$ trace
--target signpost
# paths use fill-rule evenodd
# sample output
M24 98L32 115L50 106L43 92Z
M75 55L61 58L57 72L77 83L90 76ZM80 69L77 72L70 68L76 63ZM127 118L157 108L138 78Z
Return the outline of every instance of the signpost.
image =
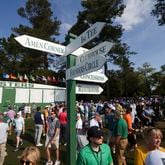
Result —
M70 68L66 70L66 80L72 79L79 76L95 71L101 68L104 64L106 60L106 58L102 56L98 56L96 57L92 57L87 63L86 61Z
M52 42L41 39L27 35L20 35L22 36L15 37L15 40L19 43L24 47L33 49L42 51L55 54L60 55L64 55L65 53L65 51L66 47L60 44L59 44ZM88 49L81 47L78 49L71 53L76 56L80 55L85 52L89 50Z
M51 42L47 41L41 39L26 35L22 35L14 38L24 47L30 48L33 49L42 51L50 53L52 53L60 55L64 55L65 50L65 46Z
M101 83L105 83L108 79L104 74L97 72L93 72L91 73L87 73L89 74L82 75L78 77L74 78L74 80L83 81L92 82Z
M97 46L96 46L88 51L82 54L76 58L76 65L85 61L88 61L90 58L102 55L103 56L107 54L113 45L111 42L108 42L106 41L102 43Z
M99 85L94 85L80 84L76 84L76 94L101 94L103 90Z
M66 47L66 52L65 54L67 55L71 53L77 49L78 48L85 44L96 37L101 31L105 24L104 22L97 22L94 24L88 29L80 35L67 46Z
M104 90L100 86L96 85L90 86L92 85L79 84L76 88L76 83L73 79L77 77L77 80L82 78L85 82L88 78L88 81L104 82L107 81L107 77L99 74L89 73L95 71L102 67L106 60L104 56L109 51L112 46L112 44L108 42L105 42L96 47L91 49L88 54L88 49L80 48L82 46L99 35L100 32L103 28L105 24L104 22L97 22L94 24L69 44L66 47L62 45L47 41L27 35L23 35L15 38L21 45L25 47L59 55L67 55L67 65L66 76L67 84L66 82L67 90L67 101L68 123L68 130L69 134L68 134L67 157L68 158L67 163L69 165L76 165L76 140L75 117L76 113L75 108L76 94L99 94ZM74 55L78 56L82 54L77 62L76 66L74 66L76 61Z

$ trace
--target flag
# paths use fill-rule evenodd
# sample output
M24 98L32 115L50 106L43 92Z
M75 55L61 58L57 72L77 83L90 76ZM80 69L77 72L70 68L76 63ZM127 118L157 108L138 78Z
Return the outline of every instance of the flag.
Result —
M30 80L35 81L35 79L33 75L30 75Z
M52 81L52 77L48 76L47 75L47 80L50 81Z
M42 81L46 82L45 83L46 85L48 81L46 77L44 76L42 76Z
M17 75L18 80L23 81L23 76L18 73L18 77Z
M10 79L14 79L14 80L18 78L15 76L15 75L11 73L10 75L9 73L9 77Z
M45 76L42 76L42 80L44 81L48 81L47 80Z
M53 75L52 82L55 84L57 84L57 81L55 77Z
M36 80L38 81L42 81L42 77L40 76L36 76Z
M64 82L65 84L66 80L65 78L64 78L62 78L62 82Z
M6 73L3 73L2 76L2 78L8 79L9 77L10 76Z
M24 74L24 80L27 81L29 80L26 74Z

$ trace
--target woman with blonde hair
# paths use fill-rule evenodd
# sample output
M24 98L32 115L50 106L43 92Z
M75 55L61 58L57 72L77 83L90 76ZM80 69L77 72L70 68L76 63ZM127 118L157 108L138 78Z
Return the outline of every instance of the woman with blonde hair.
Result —
M147 154L151 151L158 150L164 152L165 152L165 148L161 147L160 146L161 142L163 138L163 135L160 129L152 127L152 128L147 129L145 132L144 136L145 140L145 143L142 147L142 145L137 147L135 150L135 163L133 164L138 165L145 165L145 160L147 156Z
M25 148L22 154L18 157L20 160L20 165L37 165L40 159L40 152L38 148L34 146L29 146Z

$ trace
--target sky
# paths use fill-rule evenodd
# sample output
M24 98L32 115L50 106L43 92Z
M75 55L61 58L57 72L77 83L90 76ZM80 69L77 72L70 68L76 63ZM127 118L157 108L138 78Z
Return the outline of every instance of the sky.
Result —
M122 16L116 19L116 22L122 24L125 30L122 37L122 42L126 43L130 46L130 50L135 52L138 54L131 57L130 59L134 64L135 69L142 66L145 62L150 64L153 68L156 68L156 70L160 70L160 66L165 64L165 26L158 26L156 18L151 16L150 13L153 7L153 0L147 0L143 1L139 0L125 0L126 7ZM81 6L81 0L50 0L52 6L52 10L55 16L62 22L60 30L61 35L57 39L61 41L61 43L64 39L65 35L70 28L77 20L78 11L83 10ZM0 11L0 38L10 36L12 27L17 27L21 24L28 24L28 21L20 17L17 13L17 9L20 7L24 7L26 0L1 0ZM113 67L111 64L109 68Z

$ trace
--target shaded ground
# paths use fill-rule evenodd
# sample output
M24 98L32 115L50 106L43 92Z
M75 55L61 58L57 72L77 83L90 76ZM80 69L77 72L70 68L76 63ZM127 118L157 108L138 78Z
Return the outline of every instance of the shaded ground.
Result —
M19 151L17 152L13 152L13 151L15 147L15 138L14 134L8 137L7 148L7 150L8 156L6 157L4 165L18 165L19 163L18 157L25 148L25 147L30 145L34 145L33 141L34 133L34 124L32 119L26 119L26 133L23 135L24 143L21 147ZM60 150L61 160L62 160L61 165L67 165L66 160L66 155L67 155L66 151L66 147L62 146L60 146ZM131 152L127 151L126 154L127 164L129 165L133 165L134 157L134 152ZM44 147L40 147L41 154L41 158L40 165L44 165L46 161L46 156L45 152ZM165 121L162 121L158 123L157 127L161 129L163 133L163 134L165 138ZM137 135L137 139L138 143L143 143L142 133ZM45 139L46 138L42 137L42 141L40 141L44 144ZM165 140L163 141L162 142L162 146L165 147Z

